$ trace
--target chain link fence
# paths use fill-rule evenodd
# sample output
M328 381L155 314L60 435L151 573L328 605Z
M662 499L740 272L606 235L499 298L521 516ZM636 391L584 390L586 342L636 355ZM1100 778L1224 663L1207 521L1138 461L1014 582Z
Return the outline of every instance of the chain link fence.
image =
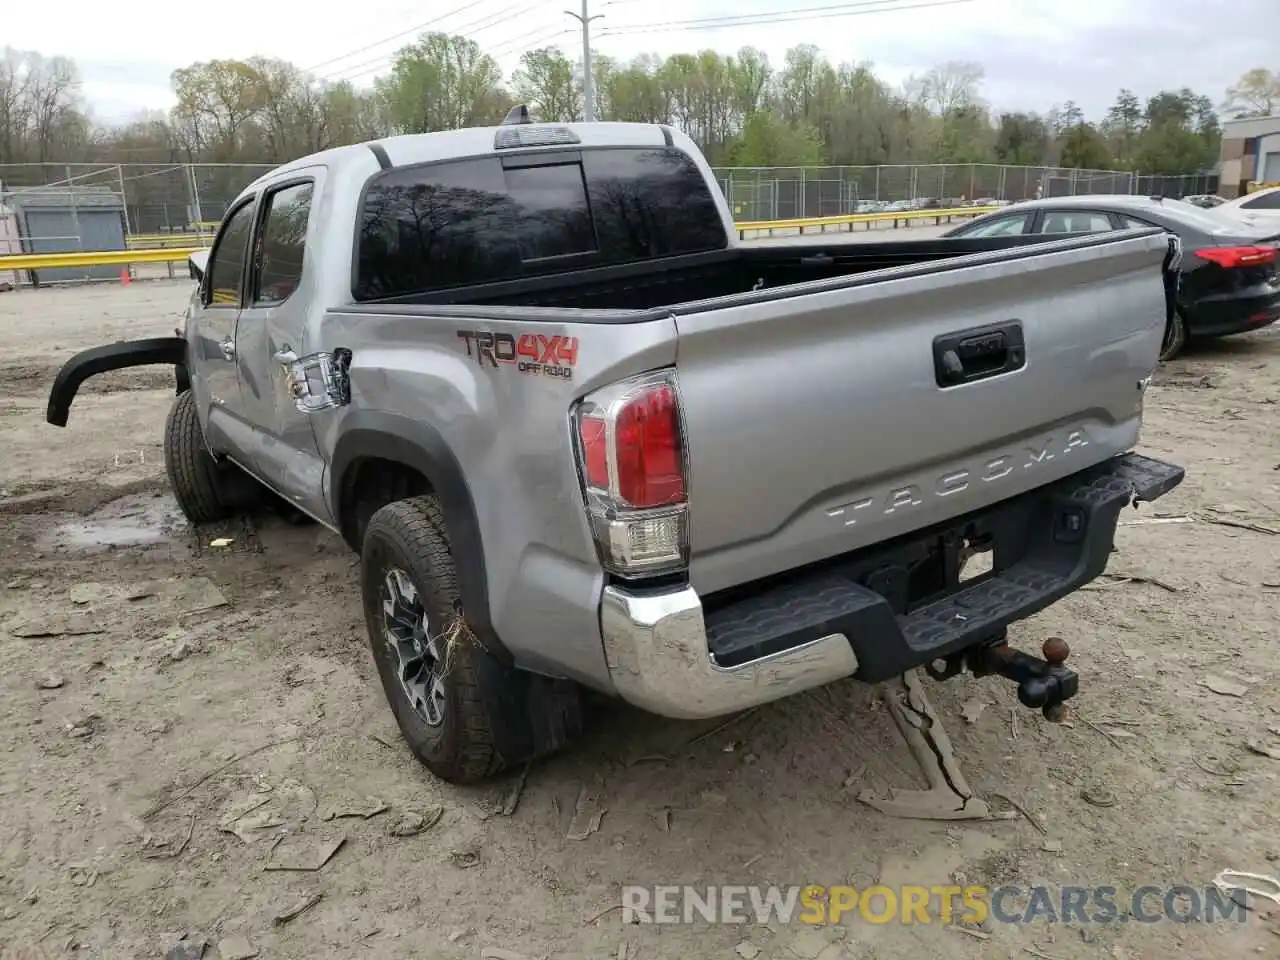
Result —
M1011 201L1082 194L1157 194L1172 198L1217 191L1217 176L1196 173L1179 177L1151 177L1128 171L1088 170L1052 167L1027 167L987 164L906 165L748 168L744 167L715 167L716 176L738 222L784 220L873 212L898 205L957 207L967 204L982 205L982 201Z
M0 249L4 252L55 252L166 245L166 236L174 235L173 243L190 242L192 234L211 235L234 197L249 183L272 168L273 164L95 163L0 163ZM877 210L896 204L949 206L993 200L1003 201L1076 194L1142 193L1176 197L1217 191L1217 177L1198 174L1179 177L1151 177L1132 172L975 164L904 165L773 168L716 168L716 177L739 222L830 216ZM36 236L18 226L14 211L38 201L44 208L61 207L64 215L43 217L44 231L55 230L56 236ZM112 207L118 210L123 243L109 241L114 230L86 230L85 225Z
M125 236L143 238L172 234L211 233L236 195L256 178L273 168L275 164L208 164L158 163L122 164L60 163L14 164L0 163L0 205L13 208L35 200L48 203L61 194L67 207L74 211L78 203L88 203L87 198L113 196L122 216Z

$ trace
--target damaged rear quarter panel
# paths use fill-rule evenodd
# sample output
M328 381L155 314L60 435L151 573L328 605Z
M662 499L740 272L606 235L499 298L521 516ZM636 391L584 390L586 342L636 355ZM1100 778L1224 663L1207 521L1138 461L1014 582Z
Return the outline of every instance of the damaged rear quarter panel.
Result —
M475 508L485 570L490 618L496 633L520 667L569 677L606 692L612 691L601 643L598 607L602 576L583 505L569 418L572 403L597 387L675 362L676 330L671 318L632 323L573 323L564 311L522 309L505 318L477 318L474 310L408 307L349 308L324 315L312 350L351 349L351 405L315 414L318 445L330 465L347 421L358 411L374 411L430 423L455 457ZM543 370L536 349L563 368L572 354L570 337L578 340L569 378ZM490 334L517 349L514 358L503 345L495 358L480 348Z

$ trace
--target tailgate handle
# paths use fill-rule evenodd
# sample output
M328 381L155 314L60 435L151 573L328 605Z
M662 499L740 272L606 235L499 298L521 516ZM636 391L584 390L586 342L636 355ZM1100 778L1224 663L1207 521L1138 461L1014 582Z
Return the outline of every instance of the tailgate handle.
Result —
M970 383L1022 369L1027 361L1021 321L1014 320L1006 323L986 326L939 336L933 342L933 350L936 382L939 387L944 388Z

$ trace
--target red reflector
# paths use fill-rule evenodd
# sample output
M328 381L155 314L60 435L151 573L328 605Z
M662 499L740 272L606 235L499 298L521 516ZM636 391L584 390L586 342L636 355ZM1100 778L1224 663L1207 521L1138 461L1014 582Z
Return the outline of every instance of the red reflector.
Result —
M1278 251L1274 247L1242 246L1238 247L1216 247L1197 250L1196 255L1203 259L1213 262L1225 268L1240 268L1274 263L1277 259Z
M618 493L631 505L639 508L663 506L682 502L686 496L682 465L682 445L680 433L677 396L669 384L659 384L645 389L632 397L618 414L616 424L616 445Z
M586 479L589 486L600 489L608 489L609 483L607 455L606 428L605 422L599 418L586 416L580 419L579 430L583 450Z

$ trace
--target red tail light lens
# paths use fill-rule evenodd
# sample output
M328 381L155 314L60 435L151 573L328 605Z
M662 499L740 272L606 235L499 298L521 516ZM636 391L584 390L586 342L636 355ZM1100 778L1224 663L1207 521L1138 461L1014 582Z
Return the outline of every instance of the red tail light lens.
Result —
M675 504L685 500L678 404L673 387L665 383L648 387L629 398L616 419L616 450L619 494L633 507L648 508Z
M1196 255L1201 258L1217 264L1222 267L1230 269L1263 265L1273 263L1277 260L1278 252L1275 247L1249 246L1240 246L1236 247L1216 247L1197 250Z
M583 452L585 478L589 486L599 489L608 489L609 483L606 424L603 419L593 416L582 416L579 421L579 429Z
M600 559L606 571L625 577L643 577L680 572L688 568L689 548L685 442L675 370L653 371L603 387L583 398L574 409L585 505Z

